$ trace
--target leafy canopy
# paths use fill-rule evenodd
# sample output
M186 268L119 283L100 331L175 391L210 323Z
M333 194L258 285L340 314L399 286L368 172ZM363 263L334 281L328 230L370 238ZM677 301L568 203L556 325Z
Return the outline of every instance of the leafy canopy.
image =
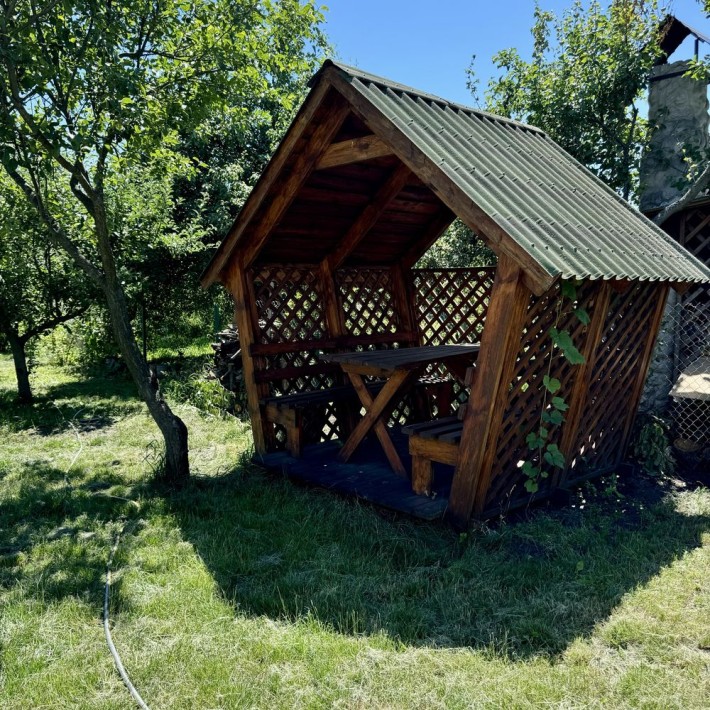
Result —
M485 94L486 107L492 112L528 122L543 129L564 148L626 198L634 198L638 185L638 165L647 137L647 124L640 112L639 101L644 96L648 74L659 52L656 36L663 11L659 9L656 0L613 0L606 9L596 0L588 4L578 0L559 17L536 6L532 31L534 42L531 60L524 60L515 48L501 50L492 59L501 73L490 81ZM469 71L469 87L476 96L477 84L474 68L475 56Z

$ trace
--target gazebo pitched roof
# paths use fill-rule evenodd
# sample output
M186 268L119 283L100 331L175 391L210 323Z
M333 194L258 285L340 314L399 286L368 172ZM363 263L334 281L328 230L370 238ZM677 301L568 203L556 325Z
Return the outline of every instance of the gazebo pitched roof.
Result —
M446 207L476 231L495 251L509 254L523 268L534 291L541 293L559 277L585 279L618 279L679 282L710 282L710 270L564 151L542 130L454 103L328 60L312 80L312 90L296 120L203 276L204 286L217 279L233 252L251 241L252 256L268 239L270 230L280 224L277 216L257 233L248 229L254 217L263 215L264 204L276 198L277 176L294 164L290 152L297 149L296 134L315 120L317 106L328 88L337 92L378 141L391 151ZM415 243L415 232L403 233L403 238ZM312 169L319 156L314 154L308 167ZM423 250L429 245L416 234Z

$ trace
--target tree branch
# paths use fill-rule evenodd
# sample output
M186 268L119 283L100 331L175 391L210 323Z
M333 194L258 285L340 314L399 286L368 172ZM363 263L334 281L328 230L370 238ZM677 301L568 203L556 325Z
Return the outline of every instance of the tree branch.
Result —
M29 330L19 337L20 342L25 343L29 341L30 339L56 327L61 324L80 316L88 309L88 305L75 310L48 320Z
M710 182L710 160L692 185L678 198L666 206L654 217L652 221L661 227L670 217L680 211L691 202L707 187Z

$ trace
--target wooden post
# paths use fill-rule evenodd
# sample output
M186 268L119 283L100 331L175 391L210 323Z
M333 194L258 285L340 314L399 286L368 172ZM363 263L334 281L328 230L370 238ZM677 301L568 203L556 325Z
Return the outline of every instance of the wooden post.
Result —
M576 375L572 382L572 388L569 394L569 409L566 414L559 447L565 458L566 464L563 470L557 469L552 482L553 488L564 482L574 453L573 449L579 438L579 428L583 413L588 400L588 393L596 365L596 359L607 318L612 289L607 281L599 284L584 345L579 349L586 361L577 367ZM562 392L563 397L567 394Z
M256 370L251 348L255 341L255 330L249 298L251 290L248 286L246 276L246 270L235 260L230 266L225 282L234 299L235 305L235 319L239 335L243 370L243 375L247 397L247 406L253 433L254 446L257 454L262 455L266 453L265 423L262 418L259 389L255 376Z
M449 501L448 513L453 523L460 528L466 527L472 512L482 512L490 483L491 469L509 393L509 388L521 342L531 292L523 284L521 268L510 258L502 253L499 260L481 341L481 347L476 367L476 372L465 416L458 460Z
M415 334L417 344L421 345L421 336L416 309L414 288L411 279L411 270L406 270L399 264L395 264L390 270L392 279L393 293L399 314L401 323L405 330Z

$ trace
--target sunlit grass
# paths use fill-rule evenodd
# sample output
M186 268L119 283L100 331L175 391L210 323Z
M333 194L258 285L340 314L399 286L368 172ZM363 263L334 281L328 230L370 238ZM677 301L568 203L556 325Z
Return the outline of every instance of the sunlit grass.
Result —
M11 362L3 356L0 360L0 532L0 706L10 708L127 708L131 702L113 667L100 626L104 569L112 541L127 521L130 526L117 555L112 611L114 638L133 681L152 708L331 707L707 707L710 686L710 492L644 479L617 494L588 487L568 509L531 512L528 516L458 536L442 526L420 524L293 484L239 463L250 444L246 425L181 404L175 406L189 425L194 483L178 493L159 488L150 479L159 434L123 377L83 380L45 364L33 376L38 403L23 407L13 404Z

